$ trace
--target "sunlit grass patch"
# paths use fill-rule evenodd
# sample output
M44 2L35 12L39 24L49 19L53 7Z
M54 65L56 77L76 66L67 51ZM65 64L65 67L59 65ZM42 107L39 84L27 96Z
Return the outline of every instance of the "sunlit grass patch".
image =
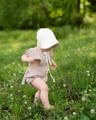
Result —
M25 50L36 45L36 31L20 31L20 30L8 32L0 32L0 120L24 120L22 119L31 120L86 120L95 120L96 118L96 65L95 67L96 61L96 29L94 28L90 28L86 29L84 28L80 29L76 28L72 29L69 25L61 28L52 28L61 44L56 48L54 50L55 59L56 59L58 66L57 70L52 72L56 80L54 84L49 75L49 79L48 84L50 89L49 93L49 97L50 101L54 106L55 104L56 109L52 111L44 111L44 110L41 105L35 106L33 103L34 94L36 90L32 87L27 85L22 86L21 83L22 78L27 67L27 63L23 63L21 60L21 56Z

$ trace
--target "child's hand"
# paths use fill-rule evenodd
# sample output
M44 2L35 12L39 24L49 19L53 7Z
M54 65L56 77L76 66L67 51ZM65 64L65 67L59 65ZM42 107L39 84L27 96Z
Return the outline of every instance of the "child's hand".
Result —
M34 62L34 59L32 57L28 57L27 60L27 62Z
M52 70L54 70L58 67L57 64L52 64L51 67Z
M54 70L58 67L58 66L54 60L52 58L52 62L51 69Z

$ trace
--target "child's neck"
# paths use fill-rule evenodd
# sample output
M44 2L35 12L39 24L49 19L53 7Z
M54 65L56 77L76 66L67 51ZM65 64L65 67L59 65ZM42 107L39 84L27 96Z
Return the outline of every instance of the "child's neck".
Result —
M51 48L45 49L43 49L39 47L43 52L47 52L51 50ZM37 47L38 47L38 46L37 45Z

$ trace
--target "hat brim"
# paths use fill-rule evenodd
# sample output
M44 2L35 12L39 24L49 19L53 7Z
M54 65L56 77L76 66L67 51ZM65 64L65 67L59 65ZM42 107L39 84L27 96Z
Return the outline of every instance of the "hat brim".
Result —
M43 49L47 49L51 48L56 45L59 45L59 42L57 40L56 42L49 44L47 44L47 43L40 46L42 50Z

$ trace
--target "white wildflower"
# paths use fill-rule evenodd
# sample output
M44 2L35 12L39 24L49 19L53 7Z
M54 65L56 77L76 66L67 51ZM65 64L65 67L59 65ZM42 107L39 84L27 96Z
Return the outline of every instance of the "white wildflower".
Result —
M66 116L65 115L64 120L68 120L68 117Z
M90 76L89 72L87 75Z
M27 101L26 101L23 103L27 104Z
M85 101L86 99L86 97L84 95L82 98L82 101Z
M11 63L14 65L15 63L16 62Z
M11 101L12 100L15 98L11 97Z
M20 92L20 90L17 91Z
M3 88L2 86L1 90L5 89Z
M20 66L20 64L16 64L19 66Z
M87 90L85 90L84 92L86 95L87 91Z
M13 75L14 76L16 77L16 74L14 72Z
M85 96L88 97L90 95L86 93Z
M13 88L13 86L10 86L10 88Z
M71 100L72 103L74 103L74 100Z
M26 95L23 95L23 98L26 98Z
M90 92L93 90L89 89Z
M80 48L78 48L77 51L80 52Z
M66 84L63 84L63 87L66 87Z
M74 115L76 115L76 112L71 113Z
M14 96L12 95L14 94L10 94L10 97Z
M92 109L89 111L93 114L96 112L94 111L96 110Z
M31 110L31 107L28 107L28 110Z
M91 71L86 71L88 73Z

